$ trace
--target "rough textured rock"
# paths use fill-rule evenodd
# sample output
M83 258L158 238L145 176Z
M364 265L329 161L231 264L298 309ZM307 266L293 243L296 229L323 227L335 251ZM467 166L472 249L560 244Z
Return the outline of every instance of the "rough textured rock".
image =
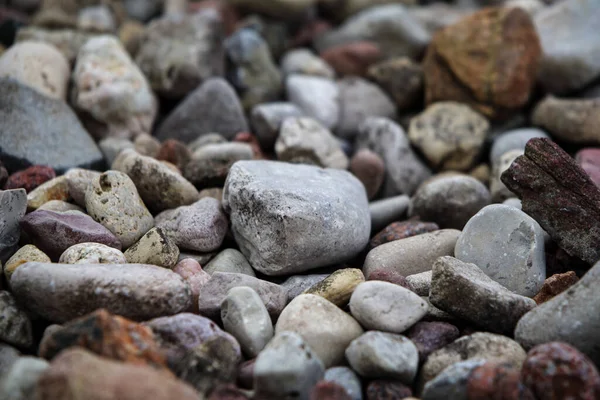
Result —
M27 348L33 346L33 337L31 321L25 311L21 309L13 295L7 291L0 291L0 340L12 345L23 348Z
M70 264L123 264L127 263L125 256L120 250L100 243L88 243L80 243L67 248L61 255L59 259L59 263ZM31 261L41 261L39 260L28 260Z
M330 79L313 76L295 74L290 76L286 80L286 91L288 99L308 116L320 122L326 129L333 129L338 124L340 111L339 106L339 89L335 82Z
M436 321L432 322L421 321L416 323L413 327L408 330L405 334L415 345L419 353L419 360L420 364L423 364L431 353L451 343L460 336L459 328L449 323Z
M9 283L12 275L19 266L30 261L51 263L51 259L43 252L33 245L25 245L19 249L16 253L12 255L5 264L3 268L5 277Z
M409 220L407 221L395 222L389 225L377 234L373 236L369 244L369 248L372 249L386 243L414 236L439 230L439 226L437 224L428 222L423 222L416 220Z
M172 239L166 235L162 228L152 228L137 242L130 247L125 251L124 255L128 263L150 264L172 269L177 263L179 256L179 249Z
M56 172L50 167L39 165L34 165L24 170L16 172L9 176L4 186L4 190L8 190L21 188L25 189L28 193L44 183L53 179L56 178Z
M409 289L420 296L428 297L430 292L432 276L432 270L410 275L405 278L407 286Z
M538 305L544 303L565 291L575 284L578 280L576 273L573 270L565 273L555 274L546 279L541 289L533 298L533 299Z
M232 165L239 160L250 160L254 158L253 150L251 145L247 143L234 143L229 142L225 143L207 144L198 149L194 152L190 161L183 169L183 175L197 187L201 188L206 187L222 187L226 179Z
M489 361L484 364L476 367L470 375L467 384L467 392L469 398L493 398L498 395L501 398L519 398L525 400L530 400L534 397L529 390L522 384L520 374L520 369L508 363Z
M370 67L368 71L368 77L372 79L382 87L391 97L399 110L409 109L417 104L422 98L424 79L422 67L407 57L398 57L378 63Z
M10 190L0 191L0 261L6 261L15 251L20 238L21 231L19 223L25 214L27 207L27 196L24 189Z
M68 201L70 198L67 181L65 176L60 176L44 183L36 188L27 195L28 210L35 210L37 209L49 201L56 200Z
M600 143L600 136L594 128L599 123L598 110L600 110L600 99L596 98L584 99L562 99L551 96L548 96L537 104L532 115L532 123L546 130L554 136L561 140L572 143Z

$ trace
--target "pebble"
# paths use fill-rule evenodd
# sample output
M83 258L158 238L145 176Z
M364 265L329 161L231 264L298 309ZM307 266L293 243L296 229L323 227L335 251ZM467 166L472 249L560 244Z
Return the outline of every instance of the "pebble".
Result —
M261 298L256 291L249 287L232 287L227 294L221 305L221 319L223 322L224 329L236 338L245 354L249 357L257 357L260 353L273 337L274 331L270 316Z
M258 356L254 369L254 379L255 397L260 398L294 398L304 400L308 400L312 389L324 376L325 368L318 355L301 336L293 332L281 332L276 334L274 338Z
M53 200L57 200L68 201L70 198L66 177L60 176L47 181L27 194L27 203L28 210L35 210L37 209L47 202Z
M71 65L75 62L79 49L90 39L95 35L89 32L84 32L73 29L48 29L43 27L42 26L24 26L18 30L15 40L17 42L30 41L43 42L54 46L64 55Z
M217 254L204 268L205 272L211 275L216 272L235 273L243 274L254 277L256 276L254 271L242 253L235 249L225 249Z
M124 255L128 263L141 264L148 264L160 266L166 268L173 268L177 263L179 256L179 249L172 239L166 235L163 229L158 227L151 229L142 236L139 241L134 244L125 251Z
M282 102L274 102L272 103L266 103L255 106L250 113L250 122L253 129L253 133L255 133L262 148L268 150L273 148L279 135L281 126L284 120L291 117L300 117L304 116L304 112L299 107L292 103Z
M422 100L424 88L424 79L423 70L421 66L408 57L397 57L380 62L371 66L368 70L368 77L373 80L384 90L385 90L394 102L398 110L405 110L410 109Z
M486 275L477 265L460 261L452 257L441 257L433 264L433 271L430 295L430 301L438 308L488 331L510 335L521 317L536 306L536 302L529 298L515 294ZM470 293L467 299L464 293Z
M475 368L469 377L467 388L469 398L490 398L498 394L507 398L534 398L531 393L521 382L520 373L520 369L506 363L489 361L484 364Z
M335 383L322 380L316 384L311 391L310 400L351 400L351 398L343 387Z
M417 274L413 274L406 277L406 282L409 288L419 296L429 296L432 278L432 271L426 271Z
M197 187L208 187L215 186L222 187L226 179L232 165L236 162L242 160L250 160L254 158L254 153L251 145L246 143L230 142L225 143L213 144L208 144L198 149L194 152L190 161L183 169L183 175Z
M183 311L190 305L191 293L189 286L176 274L161 267L139 264L80 264L76 265L29 262L17 268L11 279L11 287L16 298L36 314L54 322L62 323L86 314L98 308L105 308L112 313L135 320L142 320Z
M117 37L106 35L100 35L89 40L80 48L72 75L73 87L71 94L71 102L78 111L83 112L92 117L95 123L87 126L94 126L92 133L96 138L111 137L130 138L142 133L148 133L152 128L158 109L158 102L142 72L130 57Z
M219 144L226 143L228 140L222 135L218 133L213 132L202 135L198 137L194 140L190 142L187 146L192 153L205 146L211 144Z
M422 397L423 400L437 400L446 399L453 400L468 399L468 386L470 377L476 369L487 362L483 359L476 358L454 363L443 370L433 379L428 382L423 388Z
M287 302L287 294L284 288L276 284L250 276L244 274L234 273L214 272L211 277L204 285L199 294L198 303L200 314L204 315L210 318L216 318L220 315L221 305L226 298L230 289L242 286L246 286L256 291L265 305L270 315L274 318L280 315Z
M79 11L77 19L77 28L80 30L93 32L112 33L116 31L117 20L107 5L99 5L97 6L89 6L84 8Z
M287 275L344 261L359 253L369 240L370 224L365 190L361 183L348 172L334 169L321 169L313 166L299 165L268 161L239 161L232 167L224 187L223 207L230 215L232 230L240 249L255 270L268 275ZM345 202L349 198L353 199L352 203Z
M364 275L360 269L347 268L338 270L304 291L303 293L317 295L322 297L339 307L343 308L347 305L353 293L358 286L365 281Z
M450 323L437 321L431 322L421 321L412 326L405 334L415 345L419 353L419 361L422 365L427 359L431 353L451 343L460 337L459 329Z
M68 264L124 264L128 262L124 254L118 249L99 243L88 243L90 242L76 244L66 249L61 255L59 259L59 263ZM51 261L33 260L27 260L32 261L49 262Z
M284 76L288 76L293 74L297 74L318 76L331 79L335 79L335 72L329 64L322 58L316 55L309 48L297 48L286 52L282 58L281 63L281 69Z
M385 177L381 193L383 198L404 194L411 195L423 181L430 177L431 171L417 156L413 151L403 128L392 120L372 117L365 120L359 127L356 142L356 149L367 148L380 156L385 164Z
M85 214L85 210L82 208L74 204L61 200L50 200L38 208L38 210L42 210L58 212L62 212L75 211L80 212Z
M370 280L370 281L359 284L354 291L350 300L350 310L353 317L366 329L395 333L401 333L405 331L425 316L428 310L428 305L415 293L398 285L387 282Z
M279 160L294 163L310 164L325 168L330 168L347 169L349 165L348 157L344 153L339 142L328 129L323 126L317 121L311 118L301 117L303 118L288 118L282 123L279 136L275 144L275 152Z
M412 390L407 386L395 380L373 380L368 385L366 391L366 400L381 400L392 399L417 400L412 396Z
M346 358L354 370L363 377L370 378L387 378L396 379L405 384L410 385L413 381L417 373L418 365L418 351L415 345L408 339L401 335L376 331L370 331L365 333L350 343L345 352Z
M189 161L191 159L192 153L188 147L183 143L177 140L173 139L166 139L161 145L157 153L155 158L160 161L167 161L176 166L181 171Z
M21 233L20 222L26 212L27 206L27 196L24 189L17 189L13 190L8 190L0 191L0 261L6 261L17 249Z
M68 62L64 55L53 46L46 43L34 41L24 41L11 46L8 50L4 52L0 58L0 77L10 77L36 90L40 93L51 98L66 100L70 71L70 67Z
M205 272L197 261L191 258L185 258L179 260L175 267L172 270L179 275L189 284L192 294L192 301L190 306L187 311L198 313L198 299L201 288L206 284L210 278L209 274Z
M543 231L535 220L523 212L513 207L495 204L484 208L471 219L464 228L456 244L455 252L456 258L466 263L472 263L482 269L485 274L508 289L522 296L533 297L540 289L546 277L546 268L544 240Z
M304 293L304 291L316 285L320 282L331 275L328 274L308 274L306 275L295 275L291 276L281 283L280 286L287 290L288 296L288 303L296 297Z
M275 329L276 335L288 330L299 334L313 350L327 368L342 363L347 346L355 339L363 334L363 330L357 321L332 303L319 296L308 294L301 294L293 299L285 308L279 317Z
M575 159L580 166L585 171L596 186L600 186L600 153L599 149L593 148L584 148L575 154Z
M131 140L123 138L113 137L107 137L102 139L98 143L98 145L103 154L106 161L107 165L111 165L117 157L120 152L126 149L135 149L135 145Z
M414 236L439 230L438 224L427 222L423 222L416 220L409 220L405 221L401 221L393 222L378 233L373 236L369 244L369 249L372 249L383 244L413 236Z
M287 78L285 83L287 96L290 102L297 106L303 113L319 122L327 129L333 129L337 126L340 116L340 91L338 85L331 79L309 75L293 74Z
M600 136L593 128L598 110L600 109L600 99L596 98L584 99L564 99L548 96L537 104L531 116L533 124L546 130L556 138L570 143L581 144L591 143L600 144Z
M369 41L357 41L350 43L332 47L320 53L320 55L324 61L330 65L334 69L336 74L340 76L358 76L365 77L370 66L377 62L381 59L381 52L377 44Z
M548 135L542 130L535 128L522 128L505 132L498 136L494 139L490 153L490 159L493 164L497 162L504 154L512 150L519 150L524 151L527 143L530 139L538 137L548 137Z
M447 229L406 238L387 243L379 246L370 251L367 256L363 268L363 272L368 280L371 274L380 271L394 271L403 276L407 276L431 270L434 262L440 256L454 256L454 248L461 232L456 230Z
M5 185L3 185L5 190L9 190L23 188L29 193L44 183L56 178L56 173L52 168L41 165L35 165L25 169L11 174L6 181Z
M23 264L27 262L32 261L50 263L51 261L50 257L33 245L26 245L22 247L7 260L3 268L5 277L8 283L10 281L11 277L18 267Z
M417 190L411 200L411 204L408 213L409 217L417 216L422 220L435 222L441 229L463 229L466 223L480 210L491 202L491 196L486 186L474 178L466 175L458 174L447 175L440 174L424 182Z
M21 354L17 349L9 345L4 343L0 343L0 375L5 376L14 362L16 362L20 358Z
M350 170L364 185L367 193L368 199L371 200L377 195L383 183L385 176L385 164L382 158L378 154L367 148L364 148L357 151L350 160Z
M157 155L161 145L160 141L154 137L146 133L141 133L135 137L135 139L133 142L134 146L134 150L138 153L143 156L147 156L153 158Z
M45 372L49 365L47 361L33 357L25 356L17 359L5 373L0 380L0 397L6 400L26 400L35 398L36 386L41 374Z
M357 375L350 367L332 367L327 369L323 379L326 381L335 383L345 389L347 394L351 400L363 400L362 392L363 392L360 378Z
M500 202L505 200L514 196L514 195L504 184L501 180L502 175L519 156L523 155L523 150L517 150L512 150L505 153L493 164L490 186L490 191L494 202Z
M374 201L369 204L369 208L371 217L371 227L372 231L378 231L393 222L403 219L410 207L410 198L405 195L400 195L398 196L390 197L380 200Z
M244 115L242 107L235 91L228 82L221 78L210 78L205 81L188 95L166 118L159 127L155 135L159 140L176 139L184 143L189 143L206 134L216 132L222 135L227 139L233 138L237 133L249 131L248 124Z
M9 344L22 348L30 348L34 343L31 321L27 313L21 308L13 294L7 291L0 291L0 340Z
M555 274L547 278L539 292L532 298L538 305L544 303L565 291L578 282L579 279L574 271L570 271L563 273Z
M221 208L219 201L213 198L207 197L196 202L189 206L182 206L172 210L167 210L156 216L155 222L157 227L161 228L175 243L179 247L183 249L205 252L216 250L220 247L227 232L227 219Z

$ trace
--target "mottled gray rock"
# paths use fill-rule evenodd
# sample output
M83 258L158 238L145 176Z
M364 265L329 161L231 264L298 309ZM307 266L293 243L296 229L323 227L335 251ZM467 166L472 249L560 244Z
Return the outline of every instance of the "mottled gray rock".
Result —
M12 276L11 287L16 298L33 312L51 321L62 323L89 313L99 308L106 308L109 312L134 320L143 320L177 313L187 309L191 301L191 292L187 283L178 275L164 268L150 265L136 264L82 264L72 265L29 262L20 266Z
M254 367L254 387L257 398L287 399L292 398L304 400L308 400L313 386L322 379L325 371L324 365L317 355L300 335L292 332L282 332L277 334L257 358Z
M592 143L596 144L600 143L600 136L595 128L598 122L598 110L600 110L600 98L559 98L552 96L547 97L538 102L531 116L532 123L548 131L553 137L570 143L583 144Z
M38 380L41 375L49 367L49 363L44 359L32 357L21 357L15 361L7 372L1 376L0 383L0 398L7 400L25 400L34 399Z
M206 187L222 187L226 179L232 165L239 160L250 160L254 158L254 153L251 145L247 143L230 142L225 143L207 144L195 150L190 161L186 165L183 169L183 175L197 187L201 188Z
M361 380L353 370L347 367L333 367L326 370L324 378L325 381L333 382L341 386L345 389L351 400L363 400L362 391L363 393Z
M134 150L141 155L150 157L154 158L156 157L161 146L161 142L154 137L146 133L141 133L135 137L134 144Z
M525 146L530 139L537 137L548 137L548 135L542 130L535 128L522 128L505 132L494 139L490 153L490 159L493 165L502 155L512 150L520 150L524 151Z
M308 116L315 119L321 123L328 129L333 129L338 125L340 111L339 108L339 89L335 82L326 78L314 76L294 74L290 76L286 79L286 90L289 101L294 104L299 108Z
M217 272L238 273L248 275L254 277L256 276L254 271L242 253L234 249L225 249L219 253L204 267L204 271L212 275L213 273Z
M309 274L307 275L297 275L291 276L281 283L281 286L287 290L288 296L288 302L289 302L301 294L306 290L312 287L322 281L330 275L328 274Z
M28 315L20 308L14 296L9 291L0 291L0 340L12 345L23 348L27 348L33 346L33 336L31 322Z
M469 359L469 360L458 362L449 366L445 369L436 377L428 382L423 389L422 400L439 400L443 399L452 400L464 400L468 399L468 394L467 389L468 379L472 371L486 362L484 359Z
M419 360L418 351L414 343L404 336L396 334L373 331L369 331L356 339L349 345L345 352L347 360L355 371L362 376L368 378L387 378L396 379L407 385L411 385L417 373Z
M100 176L100 172L77 168L71 168L65 174L69 194L75 203L82 207L86 207L85 198L87 189L92 183L92 181Z
M10 369L13 363L17 361L20 358L21 354L17 349L9 345L4 343L0 343L0 376L4 376Z
M271 150L274 146L279 134L281 125L286 118L293 117L300 117L304 116L304 112L299 107L292 103L281 102L260 104L254 107L250 114L250 120L253 130L262 148L266 150Z
M173 268L177 263L179 256L179 249L173 240L166 234L162 228L157 227L150 230L135 243L126 250L124 255L128 263L148 264L160 266L166 268Z
M21 265L25 263L30 261L45 262L52 262L49 256L40 250L35 246L30 244L22 247L6 262L3 268L4 272L7 282L10 282L10 279L15 270Z
M506 186L501 180L502 175L511 165L516 158L524 154L524 150L518 149L511 150L503 154L494 162L490 178L490 190L493 202L501 202L508 198L515 196Z
M62 253L59 259L59 263L68 264L124 264L128 262L123 253L119 250L100 243L79 243L68 248Z
M268 275L288 275L345 261L360 252L368 242L370 231L370 221L365 190L362 184L348 172L334 169L321 169L313 166L299 165L268 161L239 161L232 167L224 188L223 207L230 215L233 233L242 253L246 256L253 268ZM347 199L354 199L349 204Z
M468 222L457 241L455 251L456 258L467 263L473 263L483 270L486 275L515 293L525 296L532 297L539 291L546 277L546 268L543 231L537 222L522 211L510 206L496 204L485 207Z
M370 202L369 207L371 218L371 228L373 232L377 232L394 222L403 220L409 209L410 203L410 198L404 194L399 196L389 197L381 200Z
M282 73L286 76L294 74L313 75L331 79L335 79L335 72L329 64L320 57L313 53L310 49L304 48L298 48L287 51L282 58L281 65Z
M25 189L10 190L0 191L0 261L6 261L17 248L19 242L21 229L19 223L25 214L27 207L27 195Z
M410 275L406 276L406 281L409 286L411 290L420 296L429 296L431 284L432 276L432 271L426 271L424 272Z
M397 124L391 120L383 118L368 118L360 125L356 143L356 149L367 148L375 152L384 160L386 172L382 192L383 198L401 194L411 195L423 181L430 176L431 172L415 154L403 129Z

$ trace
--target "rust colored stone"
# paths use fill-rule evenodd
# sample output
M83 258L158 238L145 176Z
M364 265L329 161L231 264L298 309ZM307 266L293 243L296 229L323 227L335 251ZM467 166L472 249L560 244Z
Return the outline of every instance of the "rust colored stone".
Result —
M320 53L320 55L329 65L333 67L337 74L340 76L350 75L355 76L366 76L368 70L370 66L379 61L382 57L382 52L377 44L369 41L360 41L331 47Z
M535 400L530 391L521 384L520 379L520 371L512 365L493 362L487 362L473 370L468 378L467 387L467 400L474 400L485 399L490 400Z
M388 93L395 102L399 110L405 110L421 104L423 96L424 86L424 76L422 66L407 57L398 57L371 66L368 71L368 77L378 83L381 88Z
M383 380L374 380L368 384L366 392L366 400L393 400L402 399L412 396L412 390L407 386L399 382Z
M261 148L258 140L255 135L247 132L240 132L234 137L233 141L238 142L247 143L251 145L253 151L254 159L264 159L266 158Z
M546 279L542 287L533 299L539 305L549 300L568 289L578 281L577 274L573 271L560 274L555 274Z
M315 386L311 392L310 396L310 400L350 400L352 399L347 392L345 388L333 382L327 381L319 381Z
M600 186L600 148L586 148L581 150L576 154L575 158L577 162L588 175L593 182L598 186Z
M527 12L520 8L508 8L490 7L470 15L436 33L429 47L424 61L425 83L425 98L427 105L439 101L455 101L466 103L491 118L499 119L526 105L535 82L538 65L542 54L540 41L531 18Z
M28 193L44 183L56 177L56 174L53 168L47 166L35 165L24 170L13 173L8 179L4 187L6 190L24 188Z
M369 248L372 249L380 245L390 242L438 230L440 229L436 223L423 222L416 220L406 220L408 221L395 222L389 225L380 232L375 235L370 241Z
M226 36L231 35L235 30L240 18L239 14L234 6L230 2L222 0L206 0L198 2L189 2L189 12L195 13L205 9L214 9L220 14L223 24Z
M167 161L171 163L176 166L180 170L182 170L191 158L192 155L188 147L183 143L177 140L173 139L168 139L162 143L157 154L156 159L161 160Z
M100 309L88 315L74 320L46 336L40 345L39 352L40 356L49 360L65 349L78 346L104 357L136 365L148 365L159 368L166 368L166 358L155 341L153 333L150 328L116 315L112 315L106 309Z
M524 155L517 158L501 176L502 182L522 200L522 209L539 223L544 230L568 253L592 264L600 259L600 190L591 180L582 168L565 152L557 144L546 138L533 138L527 144Z
M576 400L595 400L600 399L600 374L590 359L573 347L565 343L559 342L552 342L537 346L530 350L524 363L521 373L521 379L524 385L531 390L536 400L561 400L565 399Z
M414 325L405 335L406 336L413 341L419 352L419 360L420 364L423 364L431 353L449 344L460 337L460 332L458 328L450 323L442 322L429 322L421 321Z

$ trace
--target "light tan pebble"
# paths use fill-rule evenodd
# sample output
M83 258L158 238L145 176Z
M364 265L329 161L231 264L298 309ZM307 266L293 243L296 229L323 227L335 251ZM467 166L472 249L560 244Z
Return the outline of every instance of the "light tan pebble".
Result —
M44 204L52 200L57 200L66 201L70 200L70 196L67 178L63 175L46 182L30 192L27 196L27 206L29 210L36 210Z
M63 252L59 259L59 263L70 264L123 264L128 262L122 252L117 249L113 248L100 243L80 243L70 247Z
M124 253L125 257L129 263L149 264L156 265L167 268L171 268L176 265L179 255L179 249L172 239L169 238L161 228L153 228L146 233L140 240L133 245Z
M33 261L42 262L51 262L50 257L43 252L34 245L25 245L18 250L6 263L4 266L4 274L8 282L10 282L11 277L18 267L23 264L27 262Z

